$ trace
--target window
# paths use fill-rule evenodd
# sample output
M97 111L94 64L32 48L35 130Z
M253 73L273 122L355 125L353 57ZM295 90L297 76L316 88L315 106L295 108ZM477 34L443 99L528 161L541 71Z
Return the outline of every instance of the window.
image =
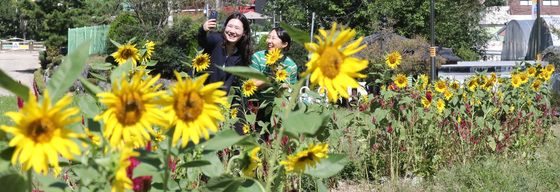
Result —
M541 0L543 6L548 6L553 5L551 6L556 6L560 5L560 0ZM533 4L533 0L520 0L520 5L531 5Z
M543 0L542 3L544 5L553 5L558 6L560 1L560 0Z
M532 0L520 0L520 5L532 5Z

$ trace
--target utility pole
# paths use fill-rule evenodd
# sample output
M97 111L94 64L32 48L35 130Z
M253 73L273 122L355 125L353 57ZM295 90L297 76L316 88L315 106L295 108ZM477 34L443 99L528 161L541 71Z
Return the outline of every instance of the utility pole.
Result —
M537 35L536 50L535 55L536 53L535 59L540 61L541 57L540 42L541 44L541 16L540 12L541 6L541 0L537 0L536 11L537 9L537 16L536 20L537 24Z
M431 81L433 82L437 79L436 72L436 66L435 61L436 63L436 57L435 38L435 0L431 0L430 10L431 14L430 18L431 34L430 57L431 63L431 67L430 71Z

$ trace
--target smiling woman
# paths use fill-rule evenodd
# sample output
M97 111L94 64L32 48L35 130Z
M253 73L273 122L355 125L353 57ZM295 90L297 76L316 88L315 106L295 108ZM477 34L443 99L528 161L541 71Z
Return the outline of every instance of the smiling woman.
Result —
M207 80L207 83L211 83L220 81L224 81L223 89L228 93L229 89L235 81L235 76L234 76L219 69L218 67L237 66L246 66L250 63L251 49L251 34L249 22L243 14L237 12L230 15L226 20L222 32L210 32L217 27L217 19L210 19L205 22L199 30L198 35L198 45L203 48L205 53L210 54L210 65L206 72L211 72Z

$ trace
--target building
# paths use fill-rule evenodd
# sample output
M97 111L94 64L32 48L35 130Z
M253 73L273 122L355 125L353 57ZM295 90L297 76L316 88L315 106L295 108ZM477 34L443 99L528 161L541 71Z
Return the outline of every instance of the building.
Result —
M506 26L510 21L515 20L519 21L534 20L537 16L532 14L533 12L533 0L508 0L506 6L489 7L486 12L485 17L481 20L480 25L484 27L489 34L492 34L492 39L489 40L486 49L485 60L496 61L501 60L501 55L503 47L504 38L506 35ZM550 28L555 28L560 29L560 0L541 0L541 16ZM552 35L553 45L560 46L560 39L557 35Z

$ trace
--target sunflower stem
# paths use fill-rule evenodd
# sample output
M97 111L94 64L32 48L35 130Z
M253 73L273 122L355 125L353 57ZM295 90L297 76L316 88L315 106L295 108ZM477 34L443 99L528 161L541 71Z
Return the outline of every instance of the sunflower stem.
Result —
M168 144L167 148L165 152L164 167L164 176L163 180L164 188L164 192L168 191L168 181L170 173L169 172L169 166L170 152L172 145L172 140L170 137L168 140Z
M32 192L33 191L32 178L32 171L30 168L27 172L27 181L29 192Z

